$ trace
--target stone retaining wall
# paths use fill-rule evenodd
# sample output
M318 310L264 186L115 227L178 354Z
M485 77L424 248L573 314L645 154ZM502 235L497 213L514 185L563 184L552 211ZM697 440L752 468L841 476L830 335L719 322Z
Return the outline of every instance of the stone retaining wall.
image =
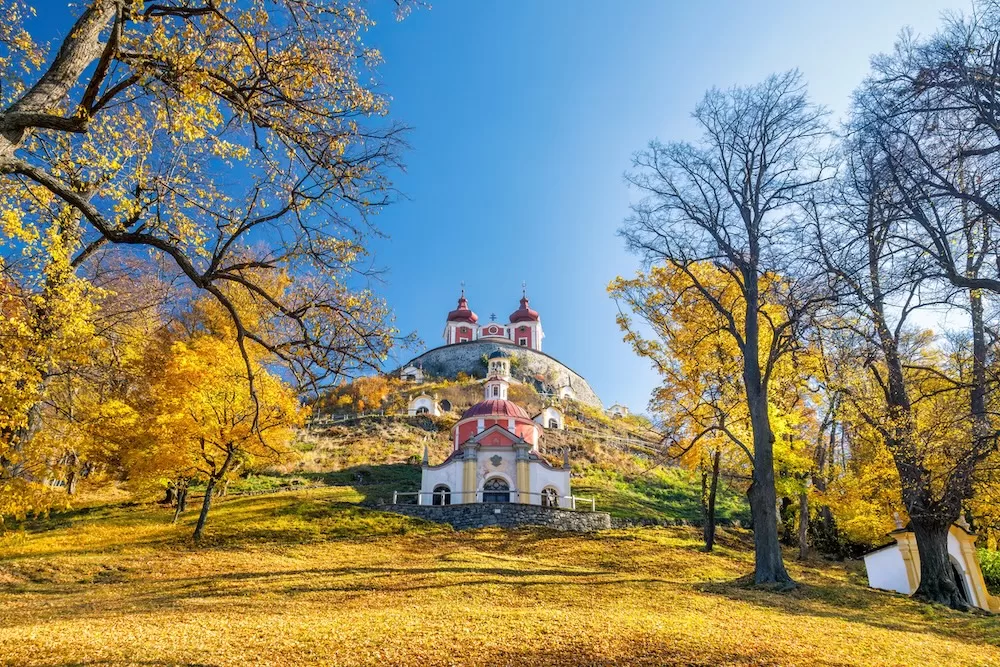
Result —
M537 375L544 376L554 391L566 385L571 386L576 400L601 408L602 403L587 381L580 375L551 356L528 348L496 341L473 341L439 347L423 353L403 365L419 365L427 375L454 379L459 372L476 377L482 377L486 371L482 358L498 349L503 349L519 360L515 376L519 379L532 378Z
M510 528L526 525L536 525L563 531L591 532L611 528L611 516L604 512L585 512L542 507L537 505L506 503L472 503L446 506L388 505L377 507L380 509L434 522L451 524L456 530L494 526Z

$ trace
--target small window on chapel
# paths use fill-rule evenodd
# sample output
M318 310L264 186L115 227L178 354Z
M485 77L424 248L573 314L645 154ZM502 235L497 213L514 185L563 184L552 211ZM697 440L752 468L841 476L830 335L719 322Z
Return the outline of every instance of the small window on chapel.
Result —
M520 346L527 346L527 338L523 338L523 336L521 339L520 337L518 342Z
M499 396L499 386L494 384L493 389L493 394L494 398Z

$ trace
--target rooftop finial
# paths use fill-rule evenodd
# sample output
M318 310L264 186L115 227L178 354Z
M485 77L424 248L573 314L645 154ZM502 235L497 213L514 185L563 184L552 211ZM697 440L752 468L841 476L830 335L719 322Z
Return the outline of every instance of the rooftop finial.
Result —
M461 292L461 296L464 297L464 292L465 284L464 280L460 282Z
M522 297L525 297L526 299L526 281L522 281Z

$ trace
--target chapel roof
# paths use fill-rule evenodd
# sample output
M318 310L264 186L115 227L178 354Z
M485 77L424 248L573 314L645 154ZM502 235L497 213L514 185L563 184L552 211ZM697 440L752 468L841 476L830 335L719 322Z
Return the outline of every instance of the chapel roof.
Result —
M482 417L491 416L508 417L530 419L528 413L520 406L508 400L498 399L487 399L472 406L462 415L462 419L473 417Z

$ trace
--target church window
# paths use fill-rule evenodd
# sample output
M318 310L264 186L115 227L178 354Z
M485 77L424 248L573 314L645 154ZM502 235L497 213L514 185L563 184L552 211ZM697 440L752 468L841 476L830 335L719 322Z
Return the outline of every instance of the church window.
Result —
M417 408L415 412L415 414L419 415L428 414L429 412L429 408L425 406L420 406L422 407Z
M450 505L450 488L446 485L439 485L434 488L432 502L433 505Z
M527 346L527 338L521 337L523 338L519 338L518 343L521 346Z
M486 481L483 487L483 503L510 503L510 488L508 483L502 478L495 477Z
M553 487L546 487L541 494L541 502L542 506L555 508L558 507L558 493Z
M550 419L549 420L549 428L552 429L558 429L559 427L558 419L552 418Z
M493 385L493 396L495 397L499 397L499 386L497 385Z

